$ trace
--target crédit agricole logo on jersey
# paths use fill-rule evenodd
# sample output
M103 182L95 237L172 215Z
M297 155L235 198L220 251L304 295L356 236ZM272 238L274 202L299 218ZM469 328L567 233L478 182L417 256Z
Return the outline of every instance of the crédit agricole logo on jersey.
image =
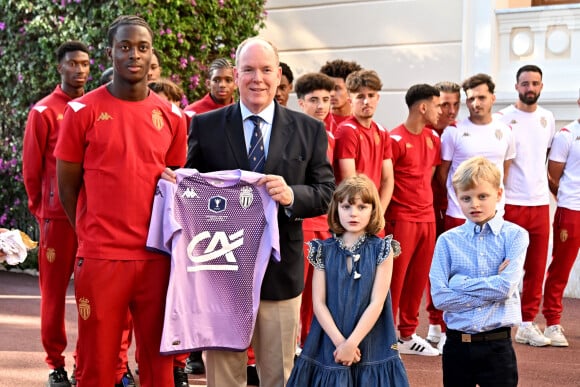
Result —
M212 232L208 231L204 231L193 236L187 247L187 257L194 264L187 266L187 272L210 271L237 271L239 268L238 261L233 251L244 244L244 230L243 228L234 232L216 231ZM214 195L208 199L207 209L214 214L219 214L224 212L228 206L228 199L220 195ZM239 203L242 209L248 209L253 202L253 189L249 186L243 186L239 193ZM200 196L189 186L181 195L181 199L195 199ZM208 216L206 220L221 221L225 220L225 217ZM200 255L198 249L202 249L206 242L207 246ZM226 259L224 264L222 257Z

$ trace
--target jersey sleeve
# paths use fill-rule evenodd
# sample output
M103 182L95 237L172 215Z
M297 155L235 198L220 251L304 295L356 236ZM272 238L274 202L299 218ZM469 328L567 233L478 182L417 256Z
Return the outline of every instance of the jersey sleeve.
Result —
M185 163L187 148L186 137L188 120L184 112L172 112L178 116L174 121L173 135L173 139L169 149L168 149L165 162L166 166L177 167L183 167ZM172 105L172 109L179 109L177 108Z
M383 140L383 160L393 159L392 141L391 138L386 130L381 128L381 133Z
M24 134L22 160L23 158L23 179L28 198L28 208L33 215L38 218L41 210L42 192L42 172L44 169L44 155L48 144L49 128L47 120L43 116L43 112L48 108L45 106L34 106L29 113Z
M317 239L315 239L306 243L308 247L308 254L307 258L314 268L318 270L325 270L323 255L323 247L321 241Z
M435 167L441 164L441 140L438 134L433 130L432 130L430 134L436 151L435 154L433 162L433 166Z
M259 193L261 198L264 213L267 224L266 225L264 237L270 242L272 250L271 257L278 262L281 261L279 228L278 223L278 205L276 201L272 199L268 193L265 185L257 186L256 184L264 175L246 171L241 171L244 177L244 180L249 182L255 186Z
M172 250L173 241L175 234L181 230L181 227L174 217L174 196L177 189L177 185L171 182L161 179L157 185L153 205L146 246L150 249L168 254L171 254Z
M457 130L457 127L449 126L444 131L441 138L441 160L448 161L452 161L455 149L455 139Z
M85 134L91 124L91 113L89 108L83 103L76 101L72 101L67 104L62 121L54 154L56 158L65 161L75 163L82 163L84 159L85 149Z
M573 137L571 132L567 129L563 128L555 135L553 140L551 149L549 155L549 160L556 162L565 163L567 160L572 142Z
M516 156L516 150L515 137L510 127L506 127L506 132L508 135L506 141L507 139L507 148L506 153L505 160L511 160L515 158Z
M358 134L356 128L351 124L341 124L337 129L335 139L334 160L347 159L356 159L358 154L359 142Z
M391 158L394 166L396 164L399 159L403 154L403 151L400 146L402 138L401 135L397 134L390 134L391 144L391 152L392 156Z

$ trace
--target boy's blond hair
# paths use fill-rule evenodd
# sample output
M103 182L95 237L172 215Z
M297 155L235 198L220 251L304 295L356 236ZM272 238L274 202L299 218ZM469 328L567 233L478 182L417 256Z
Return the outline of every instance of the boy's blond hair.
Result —
M332 232L338 235L342 234L346 231L341 224L338 212L338 208L341 202L348 198L349 203L353 204L357 196L365 203L372 205L372 210L371 217L365 231L370 234L376 234L384 228L385 222L381 209L379 195L376 187L372 181L366 176L362 174L350 177L342 181L335 191L331 200L328 211L328 224Z
M452 178L452 184L455 191L461 190L463 191L472 189L484 181L486 181L496 188L500 189L501 179L501 173L498 168L494 164L484 157L480 156L475 156L463 162L459 165Z

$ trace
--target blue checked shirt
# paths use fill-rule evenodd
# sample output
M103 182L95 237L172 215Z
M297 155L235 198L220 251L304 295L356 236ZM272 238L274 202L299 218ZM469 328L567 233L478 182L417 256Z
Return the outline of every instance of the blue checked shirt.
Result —
M469 220L464 224L450 230L441 235L437 241L430 272L431 294L435 307L444 311L444 320L449 328L471 334L489 331L497 328L512 326L521 323L521 309L518 285L523 275L523 268L529 237L526 230L497 215L481 227ZM511 260L508 266L498 275L498 268L505 259Z

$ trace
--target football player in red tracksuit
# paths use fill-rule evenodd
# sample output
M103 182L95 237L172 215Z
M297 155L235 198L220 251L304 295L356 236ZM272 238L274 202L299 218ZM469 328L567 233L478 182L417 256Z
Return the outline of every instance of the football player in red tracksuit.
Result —
M460 92L461 88L459 84L447 81L443 81L434 85L440 92L441 115L435 125L427 125L427 127L436 131L440 138L445 128L455 125L457 115L460 108ZM443 312L434 307L431 297L429 280L428 280L426 292L426 307L429 317L429 329L426 339L430 342L436 344L441 354L446 338L446 328L443 318ZM445 231L444 224L447 205L447 195L446 186L441 184L435 175L432 179L433 201L433 205L435 213L436 229L436 238Z
M131 311L138 351L141 387L173 386L172 358L159 353L170 264L166 256L145 249L154 193L157 181L165 167L179 167L184 164L186 153L186 119L181 110L163 100L147 88L147 75L152 55L153 31L142 18L135 16L120 16L109 27L107 54L112 59L114 70L113 81L68 104L54 154L57 159L57 175L60 199L70 222L75 225L79 244L75 269L75 295L78 309L77 378L79 387L98 387L116 385L115 365L127 312Z
M82 96L90 72L89 49L82 43L71 40L62 44L56 51L58 64L57 69L61 76L61 82L52 93L35 104L29 113L24 136L23 151L23 172L24 182L28 197L28 208L38 221L40 232L39 255L39 280L41 299L41 340L46 353L46 362L52 371L48 382L48 386L69 386L63 353L67 344L67 337L65 329L65 297L73 270L77 244L75 233L58 199L58 191L56 179L56 162L53 153L66 104L73 99Z
M551 192L557 195L558 206L554 218L553 229L554 243L552 255L553 259L549 266L546 279L542 312L546 320L545 336L550 338L552 346L568 347L568 342L564 334L564 330L560 324L563 308L562 301L564 290L568 282L572 268L577 258L580 247L580 120L575 120L567 125L555 135L549 157L548 168ZM580 97L577 103L580 107Z
M380 98L379 92L382 88L382 83L376 72L371 70L362 70L351 73L347 78L346 83L353 111L353 115L342 122L335 131L334 171L337 185L344 179L358 173L364 174L374 182L379 192L382 207L384 212L390 203L394 187L391 146L391 140L387 131L373 120L374 114Z
M335 140L333 135L334 125L330 112L330 94L334 87L334 81L329 77L321 73L308 73L297 79L294 87L298 100L298 104L304 113L324 122L327 131L328 143L327 156L329 161L333 161L333 153ZM313 314L312 293L312 284L313 266L307 261L308 249L304 248L305 265L304 270L304 277L305 285L302 297L300 312L300 318L301 326L299 342L300 347L302 347L310 329ZM314 239L324 240L331 237L327 220L327 215L322 215L317 217L304 219L303 226L304 241L307 242Z
M328 61L320 68L320 72L330 77L335 82L335 86L331 94L331 117L337 126L353 114L353 108L351 102L349 99L349 91L346 85L346 79L349 74L361 70L361 66L357 63L353 61L346 61L339 59Z
M231 104L235 102L234 94L237 87L234 81L233 66L231 62L226 58L218 58L213 61L209 67L206 85L210 91L201 99L192 103L184 109L188 116L195 114L199 114L220 108Z
M425 126L436 124L441 113L439 90L428 84L418 84L409 88L404 99L409 109L409 114L405 122L390 132L394 175L394 189L390 205L385 215L385 233L393 235L401 244L401 255L393 262L393 274L390 288L393 308L394 321L398 323L399 336L398 349L401 354L432 356L439 356L439 351L431 346L426 340L416 334L420 305L427 282L435 245L435 220L431 182L436 167L440 162L440 140L438 134Z

